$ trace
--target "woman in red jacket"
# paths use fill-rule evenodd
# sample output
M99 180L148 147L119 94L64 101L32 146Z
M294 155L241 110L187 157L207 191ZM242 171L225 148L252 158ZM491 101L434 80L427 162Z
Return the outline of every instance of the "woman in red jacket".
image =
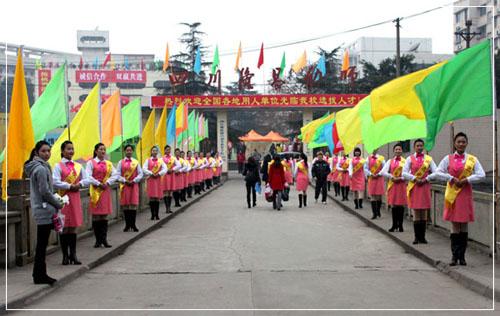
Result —
M282 192L287 184L286 182L285 175L284 166L282 165L280 157L276 155L273 160L275 161L270 165L269 170L269 182L270 186L273 191L273 209L280 211L282 206L281 201Z

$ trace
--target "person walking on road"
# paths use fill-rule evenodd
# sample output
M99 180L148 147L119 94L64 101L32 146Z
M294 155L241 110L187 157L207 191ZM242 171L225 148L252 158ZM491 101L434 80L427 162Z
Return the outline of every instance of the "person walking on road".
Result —
M307 161L307 156L303 153L301 153L300 159L295 165L294 175L296 183L296 189L299 193L299 208L306 207L307 205L307 189L309 185L309 167Z
M312 167L311 172L313 178L316 178L315 197L315 202L317 203L321 191L322 199L322 203L326 205L327 191L327 178L331 170L328 162L324 160L323 154L321 151L317 153L317 158Z
M247 162L244 167L243 174L245 176L247 204L249 208L256 206L256 191L255 187L257 183L260 183L259 167L257 163L253 157L249 157Z
M344 154L346 153L342 153L342 157L338 159L338 162L336 167L338 172L338 174L339 184L342 196L342 201L348 201L349 191L349 181L350 183L349 175L348 171L350 163L350 159L347 157L349 156Z
M281 158L277 155L275 155L273 161L269 167L269 182L270 186L273 191L273 209L281 210L282 204L282 192L287 185L285 175L285 171L283 166L281 162Z

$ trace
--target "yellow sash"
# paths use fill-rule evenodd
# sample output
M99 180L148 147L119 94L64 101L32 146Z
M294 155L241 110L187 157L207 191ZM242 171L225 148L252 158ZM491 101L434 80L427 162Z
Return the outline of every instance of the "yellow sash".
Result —
M364 165L365 161L364 159L360 159L357 165L355 166L353 166L353 174L360 170Z
M291 164L290 164L286 161L283 160L282 163L283 167L284 165L285 172L291 171Z
M370 168L370 172L373 174L378 170L382 163L384 159L384 157L383 156L379 155L376 160L375 164Z
M347 170L350 162L349 158L345 159L344 163L341 164L341 168L345 171ZM339 172L337 178L340 181L342 178L342 174L343 173Z
M211 156L209 160L210 164L211 164L216 160L212 157ZM216 172L217 168L218 167L212 167L213 172Z
M307 169L304 164L303 161L299 162L297 165L298 169L302 172L307 176L308 176L308 172Z
M81 173L82 167L80 164L75 162L74 165L74 169L72 170L71 171L63 181L70 184L71 185L75 184L75 183L79 178ZM68 190L58 190L58 194L62 197L63 196L67 193Z
M429 169L432 159L429 155L425 155L424 157L424 161L422 165L417 171L414 175L417 178L414 180L421 179L428 169ZM415 185L415 181L409 181L407 187L407 197L409 200L411 191L413 189Z
M395 177L400 177L402 173L403 168L405 163L405 158L401 157L401 159L397 168L393 171L392 175ZM394 183L391 177L388 182L387 191L388 192L392 187ZM390 161L389 163L391 163Z
M162 159L158 159L157 162L158 162L154 167L153 165L153 169L151 171L153 174L157 174L161 169L162 163L163 165L163 161Z
M124 173L124 177L126 181L130 181L131 176L132 176L136 169L139 163L136 159L132 158L131 160L130 169L126 170ZM120 194L121 194L125 185L126 184L120 183ZM122 162L122 169L123 167L123 160Z
M91 206L96 207L98 202L99 202L101 195L104 190L100 188L93 185L91 185L90 188L90 196ZM112 169L112 163L109 161L105 161L106 165L106 174L102 182L102 183L106 183L107 180L111 177Z
M167 164L166 165L169 171L170 170L171 170L173 166L175 161L173 157L171 155L170 158Z
M448 181L445 193L445 206L448 208L452 207L458 195L462 189L458 187L454 183L452 187ZM473 171L477 158L469 154L468 154L464 168L458 179L461 180L468 177L472 175Z

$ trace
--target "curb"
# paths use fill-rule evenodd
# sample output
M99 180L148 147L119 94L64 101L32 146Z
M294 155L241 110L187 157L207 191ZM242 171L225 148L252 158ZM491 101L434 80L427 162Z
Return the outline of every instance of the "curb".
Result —
M217 185L214 185L212 189L197 197L190 200L172 213L156 222L151 226L135 234L132 238L117 246L97 259L88 263L60 278L58 280L53 286L44 285L34 291L25 294L19 297L5 303L0 303L0 314L6 314L8 310L15 309L21 309L25 306L31 304L36 301L71 282L87 272L112 259L123 253L129 246L139 239L159 228L200 200L222 186L227 180L226 180Z
M345 211L355 216L368 226L382 233L386 236L390 238L403 248L406 252L411 254L430 265L436 268L441 272L447 275L464 287L476 293L489 299L493 299L493 292L491 287L480 282L462 273L457 269L453 269L446 263L434 259L413 246L398 238L397 235L391 234L387 231L359 213L335 199L329 194L327 194L328 198L333 201ZM500 302L500 290L495 288L495 301Z

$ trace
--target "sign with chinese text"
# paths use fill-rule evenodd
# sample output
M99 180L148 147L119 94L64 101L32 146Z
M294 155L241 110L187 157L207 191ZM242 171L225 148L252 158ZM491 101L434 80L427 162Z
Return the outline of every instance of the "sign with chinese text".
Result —
M38 96L40 96L43 92L50 81L51 79L51 70L49 69L39 69L38 72Z
M99 81L109 83L109 82L118 83L146 83L146 71L142 70L76 70L76 83L93 83Z
M311 94L281 95L222 95L200 96L191 95L181 96L151 96L151 108L163 108L164 106L171 107L174 103L178 105L181 101L193 108L234 108L257 107L267 107L271 108L278 107L292 108L297 107L353 107L367 94Z

